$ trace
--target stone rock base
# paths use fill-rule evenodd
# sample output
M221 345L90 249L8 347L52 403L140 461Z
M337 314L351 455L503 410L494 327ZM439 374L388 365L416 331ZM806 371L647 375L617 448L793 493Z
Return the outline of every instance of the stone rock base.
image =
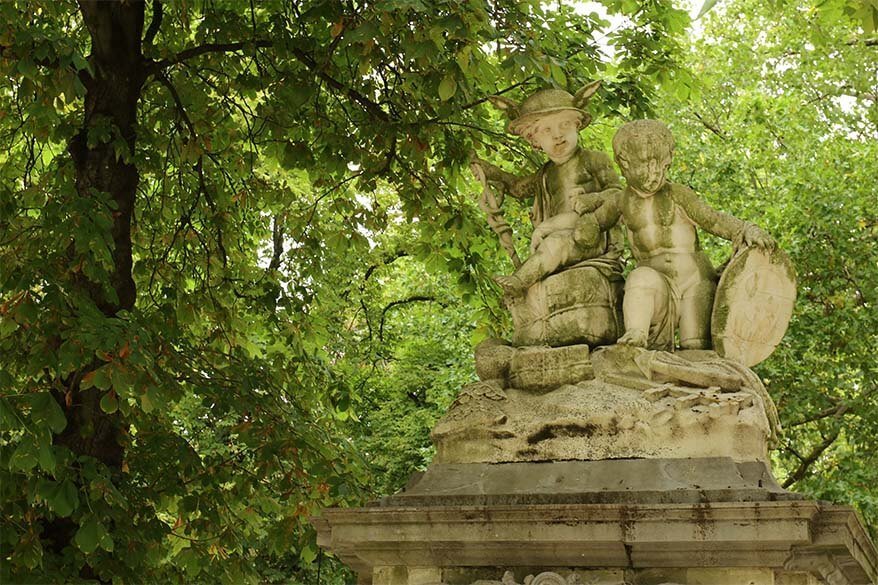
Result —
M591 379L574 385L568 384L543 395L481 381L465 388L448 414L433 428L432 437L437 449L436 462L495 463L522 461L594 460L611 458L706 457L731 457L739 461L766 460L769 424L761 397L747 392L723 392L718 388L694 388L670 384L643 391Z
M730 457L738 461L766 460L769 446L776 436L777 422L775 407L758 377L750 370L710 351L657 352L617 345L592 351L586 346L514 348L492 339L476 349L476 365L481 381L464 387L446 414L433 429L432 438L437 450L436 463L489 463L646 458Z

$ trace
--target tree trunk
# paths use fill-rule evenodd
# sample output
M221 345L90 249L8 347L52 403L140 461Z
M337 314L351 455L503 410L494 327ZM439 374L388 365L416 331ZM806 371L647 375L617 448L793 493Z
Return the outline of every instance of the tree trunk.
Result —
M123 138L130 154L134 153L137 109L146 75L146 67L142 52L142 38L144 19L144 4L142 0L113 1L79 0L80 10L92 40L90 63L94 74L85 80L84 116L81 129L67 147L75 167L75 186L79 198L93 198L97 192L113 201L111 234L113 267L108 283L93 282L80 273L73 275L71 281L74 292L88 296L106 316L111 317L134 307L136 292L132 271L131 225L139 176L136 166L117 156L117 146L112 142L88 145L89 130L99 124L111 123L116 136ZM97 388L79 389L79 382L85 372L80 372L65 381L64 395L60 391L55 398L66 412L68 423L63 433L56 437L56 443L70 448L75 454L95 457L116 473L120 473L124 454L123 432L118 414L107 415L99 407L101 393ZM57 521L46 527L47 535L59 550L70 543L76 527L68 520L65 524ZM94 578L93 573L82 576Z

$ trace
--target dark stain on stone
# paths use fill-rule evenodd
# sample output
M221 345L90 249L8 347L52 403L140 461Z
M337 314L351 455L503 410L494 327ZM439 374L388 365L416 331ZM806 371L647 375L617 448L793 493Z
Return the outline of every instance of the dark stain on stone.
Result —
M538 431L528 436L527 440L528 444L532 445L553 438L576 437L588 437L594 434L598 427L592 423L584 424L568 423L570 424L552 424L546 425Z
M620 433L619 419L617 416L613 416L610 422L608 430L608 435L616 435Z
M713 522L711 517L712 513L712 509L710 504L707 500L707 496L703 491L699 490L701 502L693 506L693 511L696 533L701 541L709 540L713 529Z
M638 512L637 507L623 504L619 506L619 524L623 542L626 546L626 552L631 552L627 550L627 542L633 535L638 517Z

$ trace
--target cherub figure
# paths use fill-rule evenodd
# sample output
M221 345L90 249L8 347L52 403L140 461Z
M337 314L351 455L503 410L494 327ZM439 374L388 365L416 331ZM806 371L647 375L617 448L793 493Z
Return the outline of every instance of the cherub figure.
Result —
M616 206L606 205L600 212L601 224L614 223L613 210L622 217L637 266L626 278L623 306L625 332L618 343L673 351L675 343L675 330L679 327L680 346L685 349L711 348L710 321L716 283L716 272L701 248L696 227L733 242L736 248L745 245L773 249L775 241L757 226L716 210L703 201L689 187L666 181L666 173L673 156L674 140L667 126L656 120L639 120L623 125L612 140L615 157L628 186L618 195Z
M520 296L532 285L562 268L604 254L608 248L608 236L591 214L621 187L610 160L604 153L581 148L578 143L578 132L592 121L584 107L600 85L599 81L585 86L575 96L565 91L553 89L538 91L519 105L508 99L495 96L491 99L495 106L506 111L511 120L507 129L512 133L526 138L534 148L545 152L550 159L536 174L516 176L475 157L471 166L475 175L484 182L499 183L507 194L520 199L533 198L531 217L534 229L531 241L531 255L509 276L500 276L495 279L510 297Z

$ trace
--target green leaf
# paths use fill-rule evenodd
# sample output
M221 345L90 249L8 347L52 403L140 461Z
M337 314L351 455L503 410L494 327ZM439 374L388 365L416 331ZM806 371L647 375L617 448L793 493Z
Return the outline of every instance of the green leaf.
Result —
M0 339L5 338L18 329L19 323L13 319L9 317L0 318Z
M566 86L567 80L566 76L563 70L560 66L552 64L550 69L553 80L558 86L562 88Z
M116 393L113 390L104 394L100 401L100 406L102 410L108 414L114 414L118 409L118 401Z
M90 63L76 50L71 56L73 63L77 70L87 70L92 76L94 73Z
M146 413L152 412L155 408L157 400L156 399L156 392L152 388L148 388L140 397L142 410Z
M300 551L299 556L300 559L303 564L309 564L313 562L317 557L317 553L314 548L309 545L305 545Z
M708 12L717 4L718 0L705 0L703 4L696 17L696 20L701 18L703 16Z
M75 484L69 480L64 480L53 489L48 495L47 499L49 505L58 516L67 517L79 507L79 494Z
M34 468L39 462L40 458L39 449L36 443L31 437L26 435L22 440L10 458L9 463L10 470L15 470L28 471Z
M87 517L81 525L74 537L74 541L79 548L87 554L94 552L102 542L107 533L106 529L98 520L95 516L92 515Z
M114 552L114 542L112 537L109 533L105 533L100 540L100 547L104 550L108 552Z
M38 424L45 424L55 434L62 432L66 427L67 421L63 411L51 394L46 392L29 395L32 409L32 419Z
M42 442L39 446L39 453L38 458L40 467L46 471L54 474L56 466L56 461L51 442Z
M17 410L13 404L5 398L0 397L0 431L6 432L21 428L21 421Z
M438 88L439 96L442 101L446 101L453 97L457 89L457 82L452 74L447 74L440 83Z
M26 567L32 570L42 564L43 551L39 536L33 532L28 532L18 543L15 548L12 555L12 561L17 565Z

